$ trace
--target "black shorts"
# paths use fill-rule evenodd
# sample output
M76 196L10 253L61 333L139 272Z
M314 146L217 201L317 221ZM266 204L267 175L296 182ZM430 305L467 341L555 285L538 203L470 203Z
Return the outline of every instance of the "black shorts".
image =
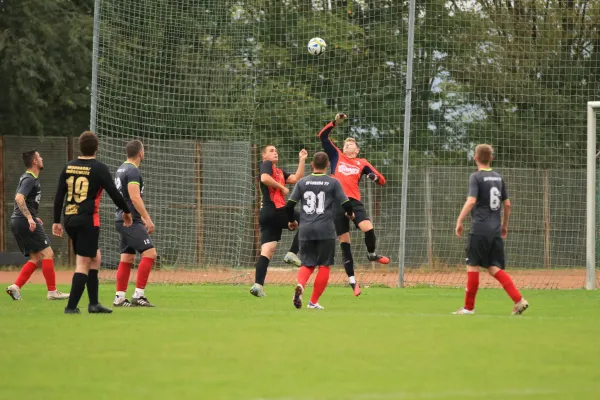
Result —
M284 207L278 209L268 206L260 209L259 217L260 237L260 245L271 242L277 242L281 240L282 233L283 229L288 230L288 218L286 208ZM299 221L299 213L295 211L294 213L296 221Z
M50 247L50 241L44 230L42 225L38 222L36 222L36 228L32 233L29 229L29 224L26 218L11 218L11 230L20 250L24 256L28 256L32 254L37 253L49 247Z
M491 266L495 266L501 269L505 269L505 263L504 242L502 238L492 236L488 237L472 234L470 233L466 250L466 264L469 266L478 266L486 268Z
M95 258L99 247L99 238L100 226L94 226L93 223L85 223L77 221L72 223L68 222L65 223L65 230L72 241L75 254L84 257Z
M122 221L116 221L115 224L120 237L119 249L121 254L136 254L136 252L141 253L154 247L153 243L144 225L141 221L136 221L129 227L125 227Z
M336 239L323 239L319 240L299 240L299 246L300 250L298 255L301 261L303 266L313 267L320 266L330 266L334 264L335 253L336 249Z
M350 220L346 217L344 208L340 205L336 205L335 210L336 214L334 223L335 223L336 234L339 236L343 234L348 233L350 229ZM366 210L362 202L358 200L350 198L349 200L352 206L355 217L356 218L352 221L357 228L360 223L366 220L370 220L367 215Z

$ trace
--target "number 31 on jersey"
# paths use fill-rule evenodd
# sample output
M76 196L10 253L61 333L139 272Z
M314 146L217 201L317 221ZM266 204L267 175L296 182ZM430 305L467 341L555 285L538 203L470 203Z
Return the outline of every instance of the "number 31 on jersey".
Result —
M306 191L304 194L304 198L306 203L303 207L304 212L307 214L313 214L316 212L318 214L323 214L325 207L325 192L319 192L317 196L313 191Z

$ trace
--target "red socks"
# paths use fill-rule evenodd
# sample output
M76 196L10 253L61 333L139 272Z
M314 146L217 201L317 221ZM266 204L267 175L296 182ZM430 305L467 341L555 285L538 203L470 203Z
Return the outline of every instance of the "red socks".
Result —
M310 301L314 304L318 303L320 297L326 289L330 275L330 268L323 266L319 266L319 270L315 279L313 292Z
M56 291L56 281L54 265L53 259L43 259L41 262L41 267L43 275L45 279L48 291Z
M120 262L118 268L116 276L116 291L118 292L123 291L121 292L126 292L130 276L131 269L133 264L132 263Z
M479 283L479 272L467 272L467 283L465 297L465 309L470 311L474 310L476 294L477 294Z
M316 267L311 267L301 266L298 271L297 278L297 282L303 286L305 288L308 281L315 268Z
M154 258L147 257L143 257L140 262L138 266L137 276L136 281L136 288L144 289L147 283L152 267L154 263Z
M326 289L330 275L330 268L323 266L319 266L318 272L314 283L314 287L310 301L314 304L318 303L320 297ZM298 283L305 287L309 279L315 268L316 267L311 267L301 266L298 272L297 279Z
M17 278L14 283L16 285L21 289L30 278L33 273L37 268L37 264L33 262L29 261L28 262L24 264Z
M522 298L522 296L509 275L503 270L499 270L494 277L502 286L509 296L513 301L515 303L519 302Z

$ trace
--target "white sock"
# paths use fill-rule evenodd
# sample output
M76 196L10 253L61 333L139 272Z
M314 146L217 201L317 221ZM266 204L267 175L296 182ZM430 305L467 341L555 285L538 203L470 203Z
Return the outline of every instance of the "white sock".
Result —
M374 251L373 253L368 253L369 256L374 257L377 255Z
M116 297L120 299L123 298L125 298L126 294L126 292L124 291L117 291L116 293Z
M355 284L356 282L356 280L354 276L350 276L352 277L349 277L349 280L350 284Z
M136 288L134 293L133 296L135 298L145 297L144 296L144 289Z

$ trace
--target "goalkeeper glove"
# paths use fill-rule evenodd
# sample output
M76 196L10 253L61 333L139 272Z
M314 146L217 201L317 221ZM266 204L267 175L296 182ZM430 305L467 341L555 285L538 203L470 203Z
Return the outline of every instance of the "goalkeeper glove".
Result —
M347 115L343 113L339 113L335 115L334 125L336 125L337 126L342 124L347 117Z
M366 176L369 177L367 178L375 182L377 182L379 178L378 177L375 173L370 173Z

